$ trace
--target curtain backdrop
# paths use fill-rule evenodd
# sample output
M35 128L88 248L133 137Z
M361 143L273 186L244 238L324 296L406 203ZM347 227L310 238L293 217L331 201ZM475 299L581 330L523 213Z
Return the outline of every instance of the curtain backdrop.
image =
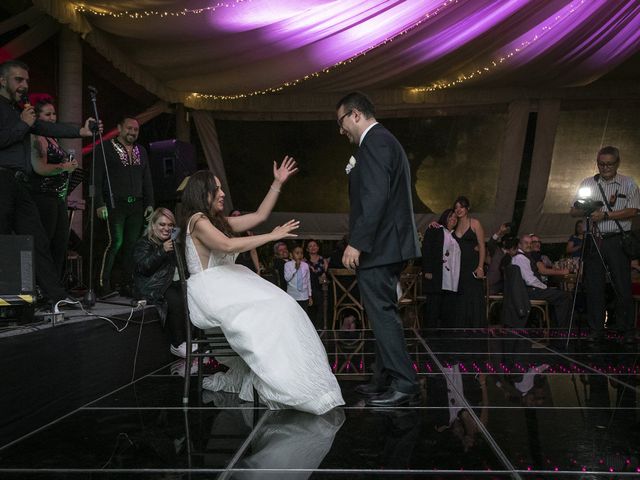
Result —
M416 86L417 94L460 86L494 86L498 85L558 87L588 85L640 50L640 1L552 0L542 1L510 0L482 0L447 2L440 0L393 2L385 0L256 0L232 3L234 8L219 7L209 1L143 0L132 2L85 0L81 4L91 11L79 11L71 0L32 0L36 6L81 35L120 70L153 93L170 102L184 102L187 107L217 109L220 96L253 95L259 98L263 93L294 94L301 92L324 92L336 95L355 89L373 91ZM251 111L251 103L239 102L240 108Z
M214 120L209 112L199 111L194 111L193 116L197 131L202 145L209 170L216 173L221 183L222 188L226 195L225 200L225 210L228 214L233 208L232 192L227 181L227 177L226 173Z

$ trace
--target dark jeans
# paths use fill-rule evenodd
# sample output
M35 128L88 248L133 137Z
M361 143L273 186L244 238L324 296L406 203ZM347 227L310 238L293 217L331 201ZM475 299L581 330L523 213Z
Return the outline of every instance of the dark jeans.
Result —
M300 306L305 312L305 313L309 314L309 300L300 300L302 301L297 301L297 302Z
M104 290L109 290L111 286L111 274L118 253L122 250L120 261L122 266L123 283L127 285L132 283L133 265L132 254L135 243L141 235L144 222L143 214L144 208L140 200L133 203L127 203L126 199L116 200L116 208L109 210L107 224L108 243L103 256L99 279L99 286Z
M66 201L56 195L34 192L32 196L37 206L42 224L50 243L50 248L53 260L61 282L64 278L69 234L69 222Z
M631 282L631 275L630 258L623 252L620 234L601 240L600 249L603 258L610 271L613 285L618 294L616 298L616 329L624 333L631 334L634 330L634 309ZM603 333L606 307L606 271L593 243L593 239L589 236L584 258L584 279L587 307L587 317L591 331L595 333Z
M312 293L313 305L309 308L308 313L311 320L313 324L316 329L324 329L324 294L322 290L322 287L319 283L317 286L312 283Z
M557 325L555 326L562 328L568 327L572 305L572 295L568 292L559 289L554 287L550 287L543 289L528 287L527 290L528 295L531 300L546 300L553 308Z
M23 181L16 179L15 172L0 167L0 234L8 234L31 235L34 239L34 254L36 279L45 296L51 301L55 302L66 297L66 293L51 255L50 242L44 230L37 207L27 186Z

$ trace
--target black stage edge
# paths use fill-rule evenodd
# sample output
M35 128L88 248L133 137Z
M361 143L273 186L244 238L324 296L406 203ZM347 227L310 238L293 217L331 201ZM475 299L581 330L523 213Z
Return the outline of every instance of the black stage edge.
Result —
M0 447L132 381L134 362L139 335L141 330L134 378L146 375L171 361L168 339L162 329L156 308L148 306L134 311L130 322L122 332L117 332L113 325L102 319L90 316L80 310L65 310L65 321L56 327L49 323L27 325L0 332L0 382L2 386L0 396ZM90 311L112 319L120 330L124 327L131 310L129 306L97 303Z

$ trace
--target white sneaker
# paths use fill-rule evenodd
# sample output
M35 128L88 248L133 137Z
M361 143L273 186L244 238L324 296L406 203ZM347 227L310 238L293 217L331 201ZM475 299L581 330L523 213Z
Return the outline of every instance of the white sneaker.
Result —
M515 388L522 393L523 396L527 394L534 384L535 375L543 373L549 368L549 365L545 363L540 365L539 367L535 366L531 367L523 376L523 379L519 382L514 383Z
M182 342L178 347L174 347L172 344L170 347L170 351L172 354L181 358L186 358L186 342ZM197 350L197 346L196 344L192 344L192 353L196 351Z
M186 368L184 360L179 360L170 366L170 374L179 376L184 377ZM193 360L191 366L190 370L190 374L193 375L197 374L198 370L198 365L197 360Z

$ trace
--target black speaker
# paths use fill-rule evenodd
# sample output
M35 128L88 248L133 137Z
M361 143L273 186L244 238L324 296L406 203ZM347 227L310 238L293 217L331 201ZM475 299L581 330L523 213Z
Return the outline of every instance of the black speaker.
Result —
M185 177L189 176L196 171L195 149L193 145L173 139L169 140L159 141L150 143L150 162L153 184L154 196L157 204L174 202L177 198L176 190Z
M31 295L35 293L35 274L33 266L34 251L34 242L32 236L24 235L0 235L0 267L0 299L4 295L10 296L15 295Z

